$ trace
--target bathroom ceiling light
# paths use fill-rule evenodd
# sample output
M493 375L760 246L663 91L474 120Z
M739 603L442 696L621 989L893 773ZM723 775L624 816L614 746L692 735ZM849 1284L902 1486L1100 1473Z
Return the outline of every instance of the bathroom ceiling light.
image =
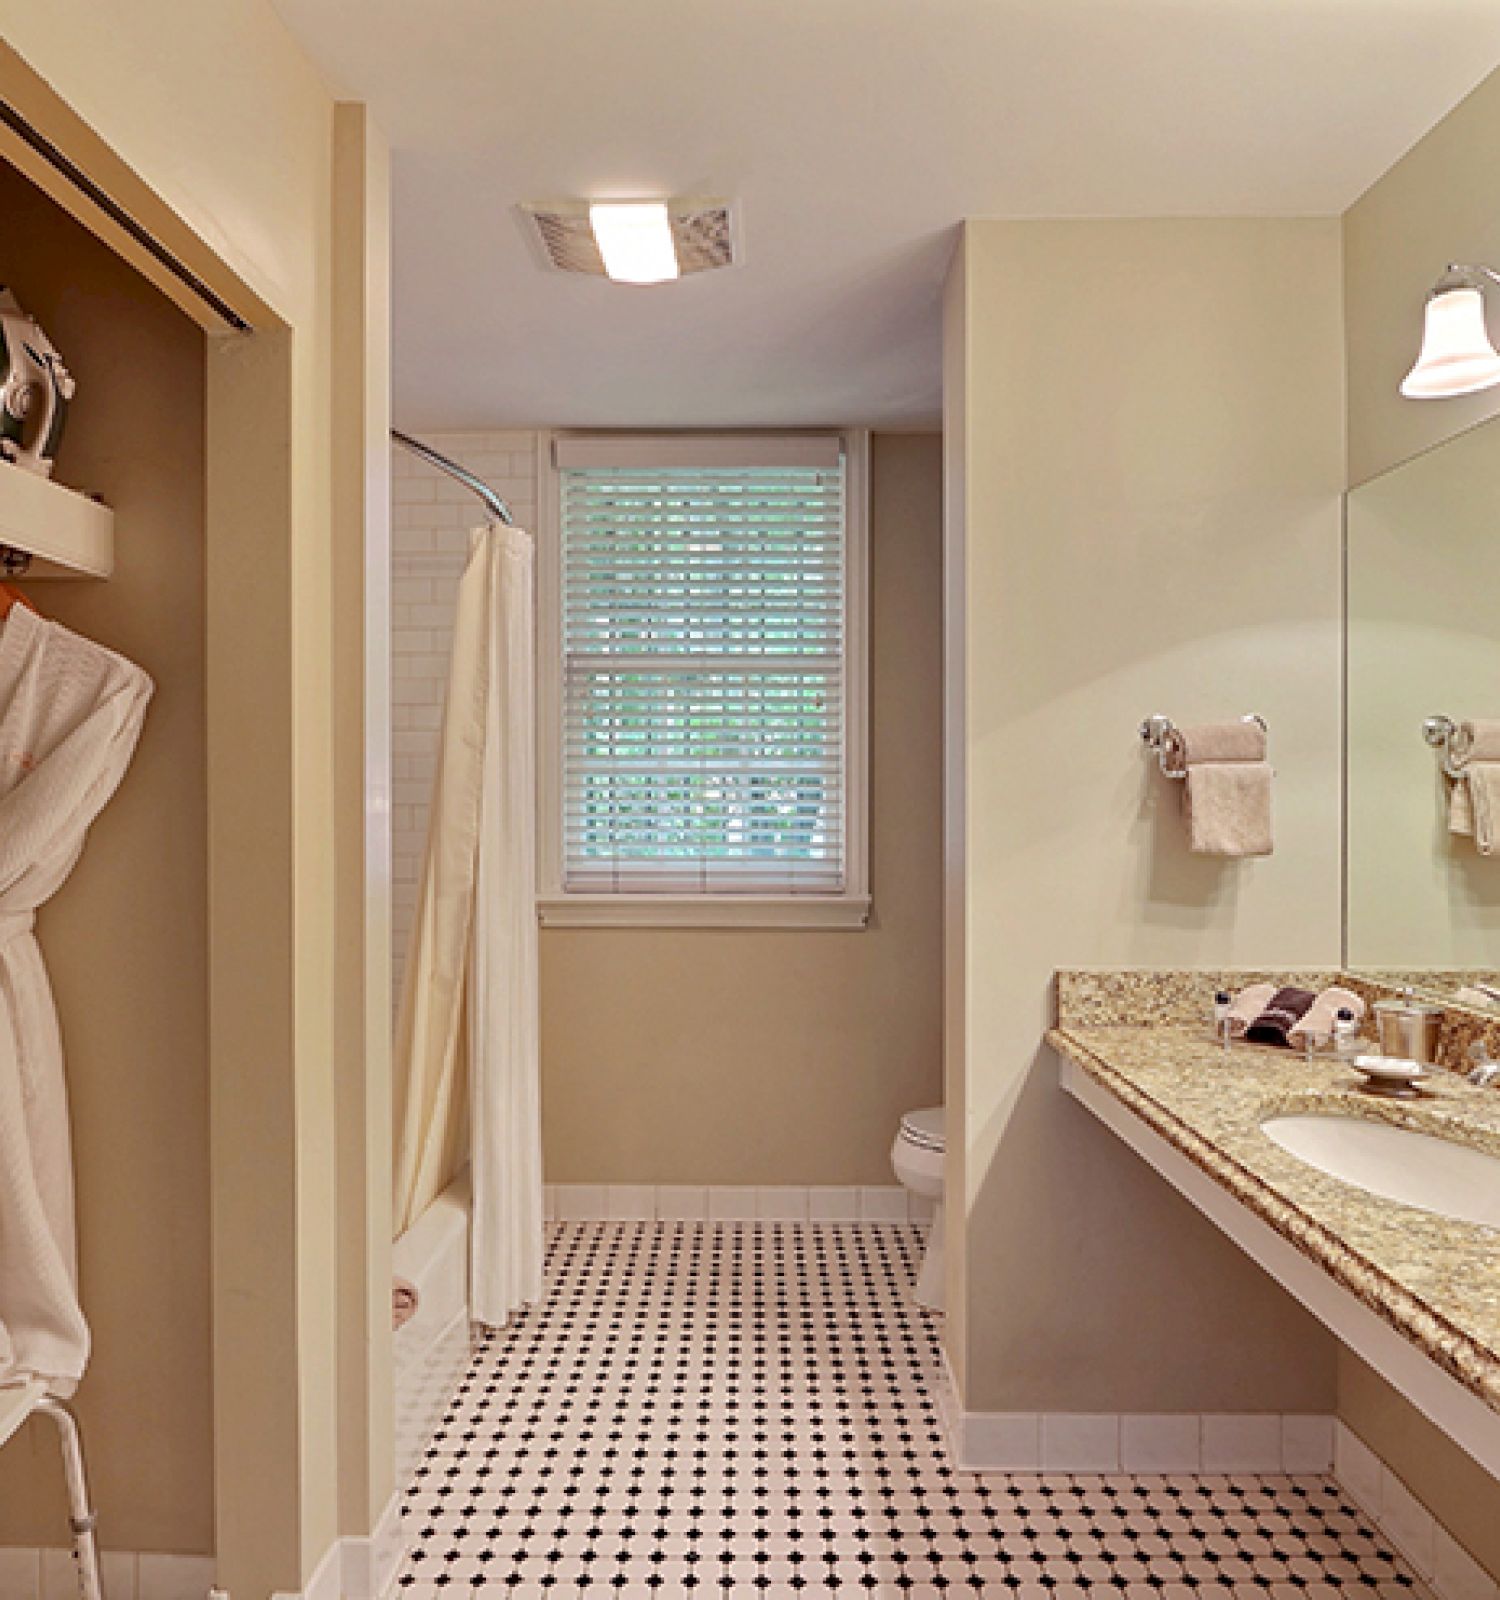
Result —
M613 281L635 284L652 284L675 280L680 274L667 207L664 202L592 203L589 208L590 223L607 274Z
M557 271L598 277L619 276L608 270L593 214L605 209L605 201L594 204L581 200L554 200L522 204L517 208L541 265ZM655 212L665 211L676 270L664 281L739 264L741 257L736 210L728 200L697 197L681 197L649 203ZM610 202L611 211L620 207Z
M1431 292L1426 304L1423 342L1416 362L1399 387L1402 395L1414 399L1450 398L1475 393L1500 385L1500 359L1487 330L1482 284L1487 280L1500 282L1500 276L1488 267L1450 265Z

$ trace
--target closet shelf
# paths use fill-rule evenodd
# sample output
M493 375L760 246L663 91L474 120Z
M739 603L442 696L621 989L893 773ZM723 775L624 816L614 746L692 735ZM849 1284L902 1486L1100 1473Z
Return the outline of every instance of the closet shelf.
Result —
M34 559L26 578L102 578L110 576L114 562L114 511L80 493L7 462L0 462L0 543L31 553Z

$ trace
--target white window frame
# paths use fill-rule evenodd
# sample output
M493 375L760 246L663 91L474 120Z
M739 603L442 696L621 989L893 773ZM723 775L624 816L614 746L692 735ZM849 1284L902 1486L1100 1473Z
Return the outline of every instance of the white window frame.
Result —
M861 429L815 430L840 437L845 463L845 710L844 779L847 795L844 888L838 893L716 894L596 893L565 889L563 872L562 779L563 649L561 614L561 476L556 464L556 440L600 435L544 432L537 439L537 476L539 485L537 675L538 737L538 909L544 927L863 929L868 924L871 901L869 881L869 433ZM642 450L662 449L688 466L706 456L721 460L727 445L743 444L750 467L757 442L794 436L750 431L707 434L629 433Z

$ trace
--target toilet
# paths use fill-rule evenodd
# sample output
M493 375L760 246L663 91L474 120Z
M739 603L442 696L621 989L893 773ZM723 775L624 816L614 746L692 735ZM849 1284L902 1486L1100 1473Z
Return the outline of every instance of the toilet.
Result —
M935 1203L925 1256L913 1291L918 1305L941 1312L944 1302L944 1214L945 1142L944 1107L936 1106L911 1111L903 1116L892 1149L892 1164L896 1177L911 1192Z

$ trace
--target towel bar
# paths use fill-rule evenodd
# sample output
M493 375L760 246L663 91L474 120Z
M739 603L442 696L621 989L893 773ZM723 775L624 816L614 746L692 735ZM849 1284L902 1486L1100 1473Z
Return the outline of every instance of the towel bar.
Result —
M1165 776L1174 779L1185 779L1187 768L1181 757L1181 745L1176 727L1170 719L1162 714L1152 714L1138 726L1141 740L1156 753L1161 770ZM1259 724L1263 731L1268 731L1266 719L1257 713L1250 713L1240 720Z
M1439 714L1425 719L1422 725L1422 731L1425 741L1439 752L1440 763L1443 772L1450 780L1463 778L1467 757L1460 747L1462 740L1461 730L1456 722L1448 716Z

